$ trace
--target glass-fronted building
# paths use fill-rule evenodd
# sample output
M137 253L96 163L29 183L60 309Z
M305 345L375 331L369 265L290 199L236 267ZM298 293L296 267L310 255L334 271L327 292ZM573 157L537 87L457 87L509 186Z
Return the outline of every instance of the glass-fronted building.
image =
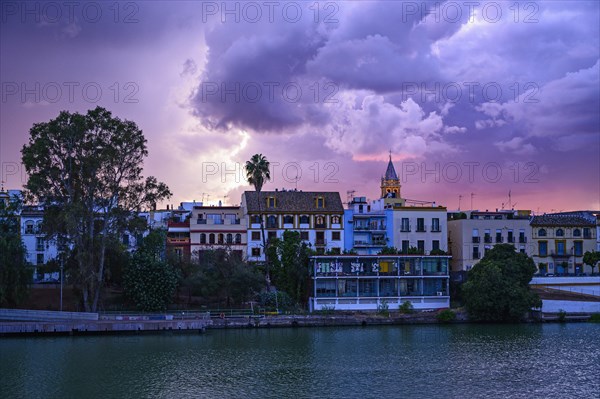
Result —
M315 256L311 258L312 280L312 296L309 301L310 310L376 310L382 306L388 306L389 310L394 310L405 301L410 301L416 309L437 309L449 307L449 256L401 255L335 255L333 256Z

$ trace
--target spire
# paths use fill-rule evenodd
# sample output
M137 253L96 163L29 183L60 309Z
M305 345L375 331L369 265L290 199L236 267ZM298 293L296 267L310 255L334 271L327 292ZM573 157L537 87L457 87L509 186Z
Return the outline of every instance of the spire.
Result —
M398 180L398 179L394 166L392 162L391 153L391 149L389 152L389 160L386 171L384 179L387 180Z

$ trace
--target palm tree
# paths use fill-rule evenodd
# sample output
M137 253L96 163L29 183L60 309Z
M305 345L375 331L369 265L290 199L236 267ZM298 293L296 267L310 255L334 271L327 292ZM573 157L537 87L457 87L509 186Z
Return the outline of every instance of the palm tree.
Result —
M261 207L260 193L264 183L270 179L270 172L269 170L270 164L266 157L261 154L254 154L251 158L245 165L246 177L250 185L253 185L257 194L257 199L260 222L261 233L263 244L263 252L265 257L266 271L267 291L270 292L270 286L269 263L267 257L267 249Z

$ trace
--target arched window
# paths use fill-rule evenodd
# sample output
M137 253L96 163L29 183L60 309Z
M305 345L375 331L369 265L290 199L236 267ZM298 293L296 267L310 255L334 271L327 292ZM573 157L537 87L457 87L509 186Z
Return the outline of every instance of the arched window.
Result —
M34 234L34 222L30 220L27 220L25 224L25 234Z
M293 222L293 216L289 215L285 215L283 219L284 224L292 224Z
M545 229L540 229L538 232L538 236L543 237L544 237L548 234L547 233Z
M221 233L219 233L218 236L218 244L223 244L224 242L224 235Z
M241 244L241 233L240 235L239 233L235 235L235 243L237 244Z
M211 233L210 235L209 233L209 244L215 244L215 235Z
M315 224L321 226L325 224L324 217L322 216L317 216L315 219Z
M308 224L309 222L309 216L307 215L301 215L300 217L300 221L298 221L302 224Z
M332 224L340 224L340 217L338 216L332 216L331 220Z
M556 230L556 236L559 237L563 237L564 235L564 230L559 228L559 229Z
M42 232L42 221L38 221L36 224L35 231L36 234L41 234Z
M573 236L576 237L580 237L581 235L581 230L579 229L574 229L573 232Z
M228 233L226 237L226 240L227 244L232 244L233 242L233 235L230 233Z
M201 233L200 236L200 244L206 244L206 235L205 233Z
M267 218L267 228L276 228L277 226L277 217L273 215L269 215Z

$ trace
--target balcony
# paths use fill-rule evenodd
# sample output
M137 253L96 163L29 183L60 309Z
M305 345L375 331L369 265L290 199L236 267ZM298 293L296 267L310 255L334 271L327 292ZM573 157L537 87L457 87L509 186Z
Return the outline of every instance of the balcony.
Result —
M324 238L317 238L315 241L315 245L318 246L324 246L328 243L327 242Z
M496 236L495 241L497 243L502 243L503 241L503 237L501 236Z
M441 232L441 230L440 226L431 226L431 230L429 231L437 233Z
M487 236L487 234L484 238L484 243L492 243L492 239L491 236Z
M472 243L480 243L480 237L476 236L478 237L472 237Z
M416 232L426 232L426 230L425 226L418 226L417 224Z
M205 219L197 219L197 224L207 224L207 220Z
M240 219L227 219L229 220L225 220L225 224L230 225L239 225L240 223Z
M507 242L510 243L515 243L515 237L511 236L508 236Z
M179 244L186 244L190 242L190 239L187 237L183 238L179 237L180 238L175 238L167 237L167 243L170 244L174 245Z
M550 256L556 258L567 258L574 255L574 254L571 250L571 252L565 250L563 251L552 251L550 252Z
M411 232L411 226L409 225L402 225L400 231L403 232Z
M472 258L475 259L480 259L481 255L480 252L473 252L472 254Z
M519 243L527 243L527 237L521 236L519 238Z

